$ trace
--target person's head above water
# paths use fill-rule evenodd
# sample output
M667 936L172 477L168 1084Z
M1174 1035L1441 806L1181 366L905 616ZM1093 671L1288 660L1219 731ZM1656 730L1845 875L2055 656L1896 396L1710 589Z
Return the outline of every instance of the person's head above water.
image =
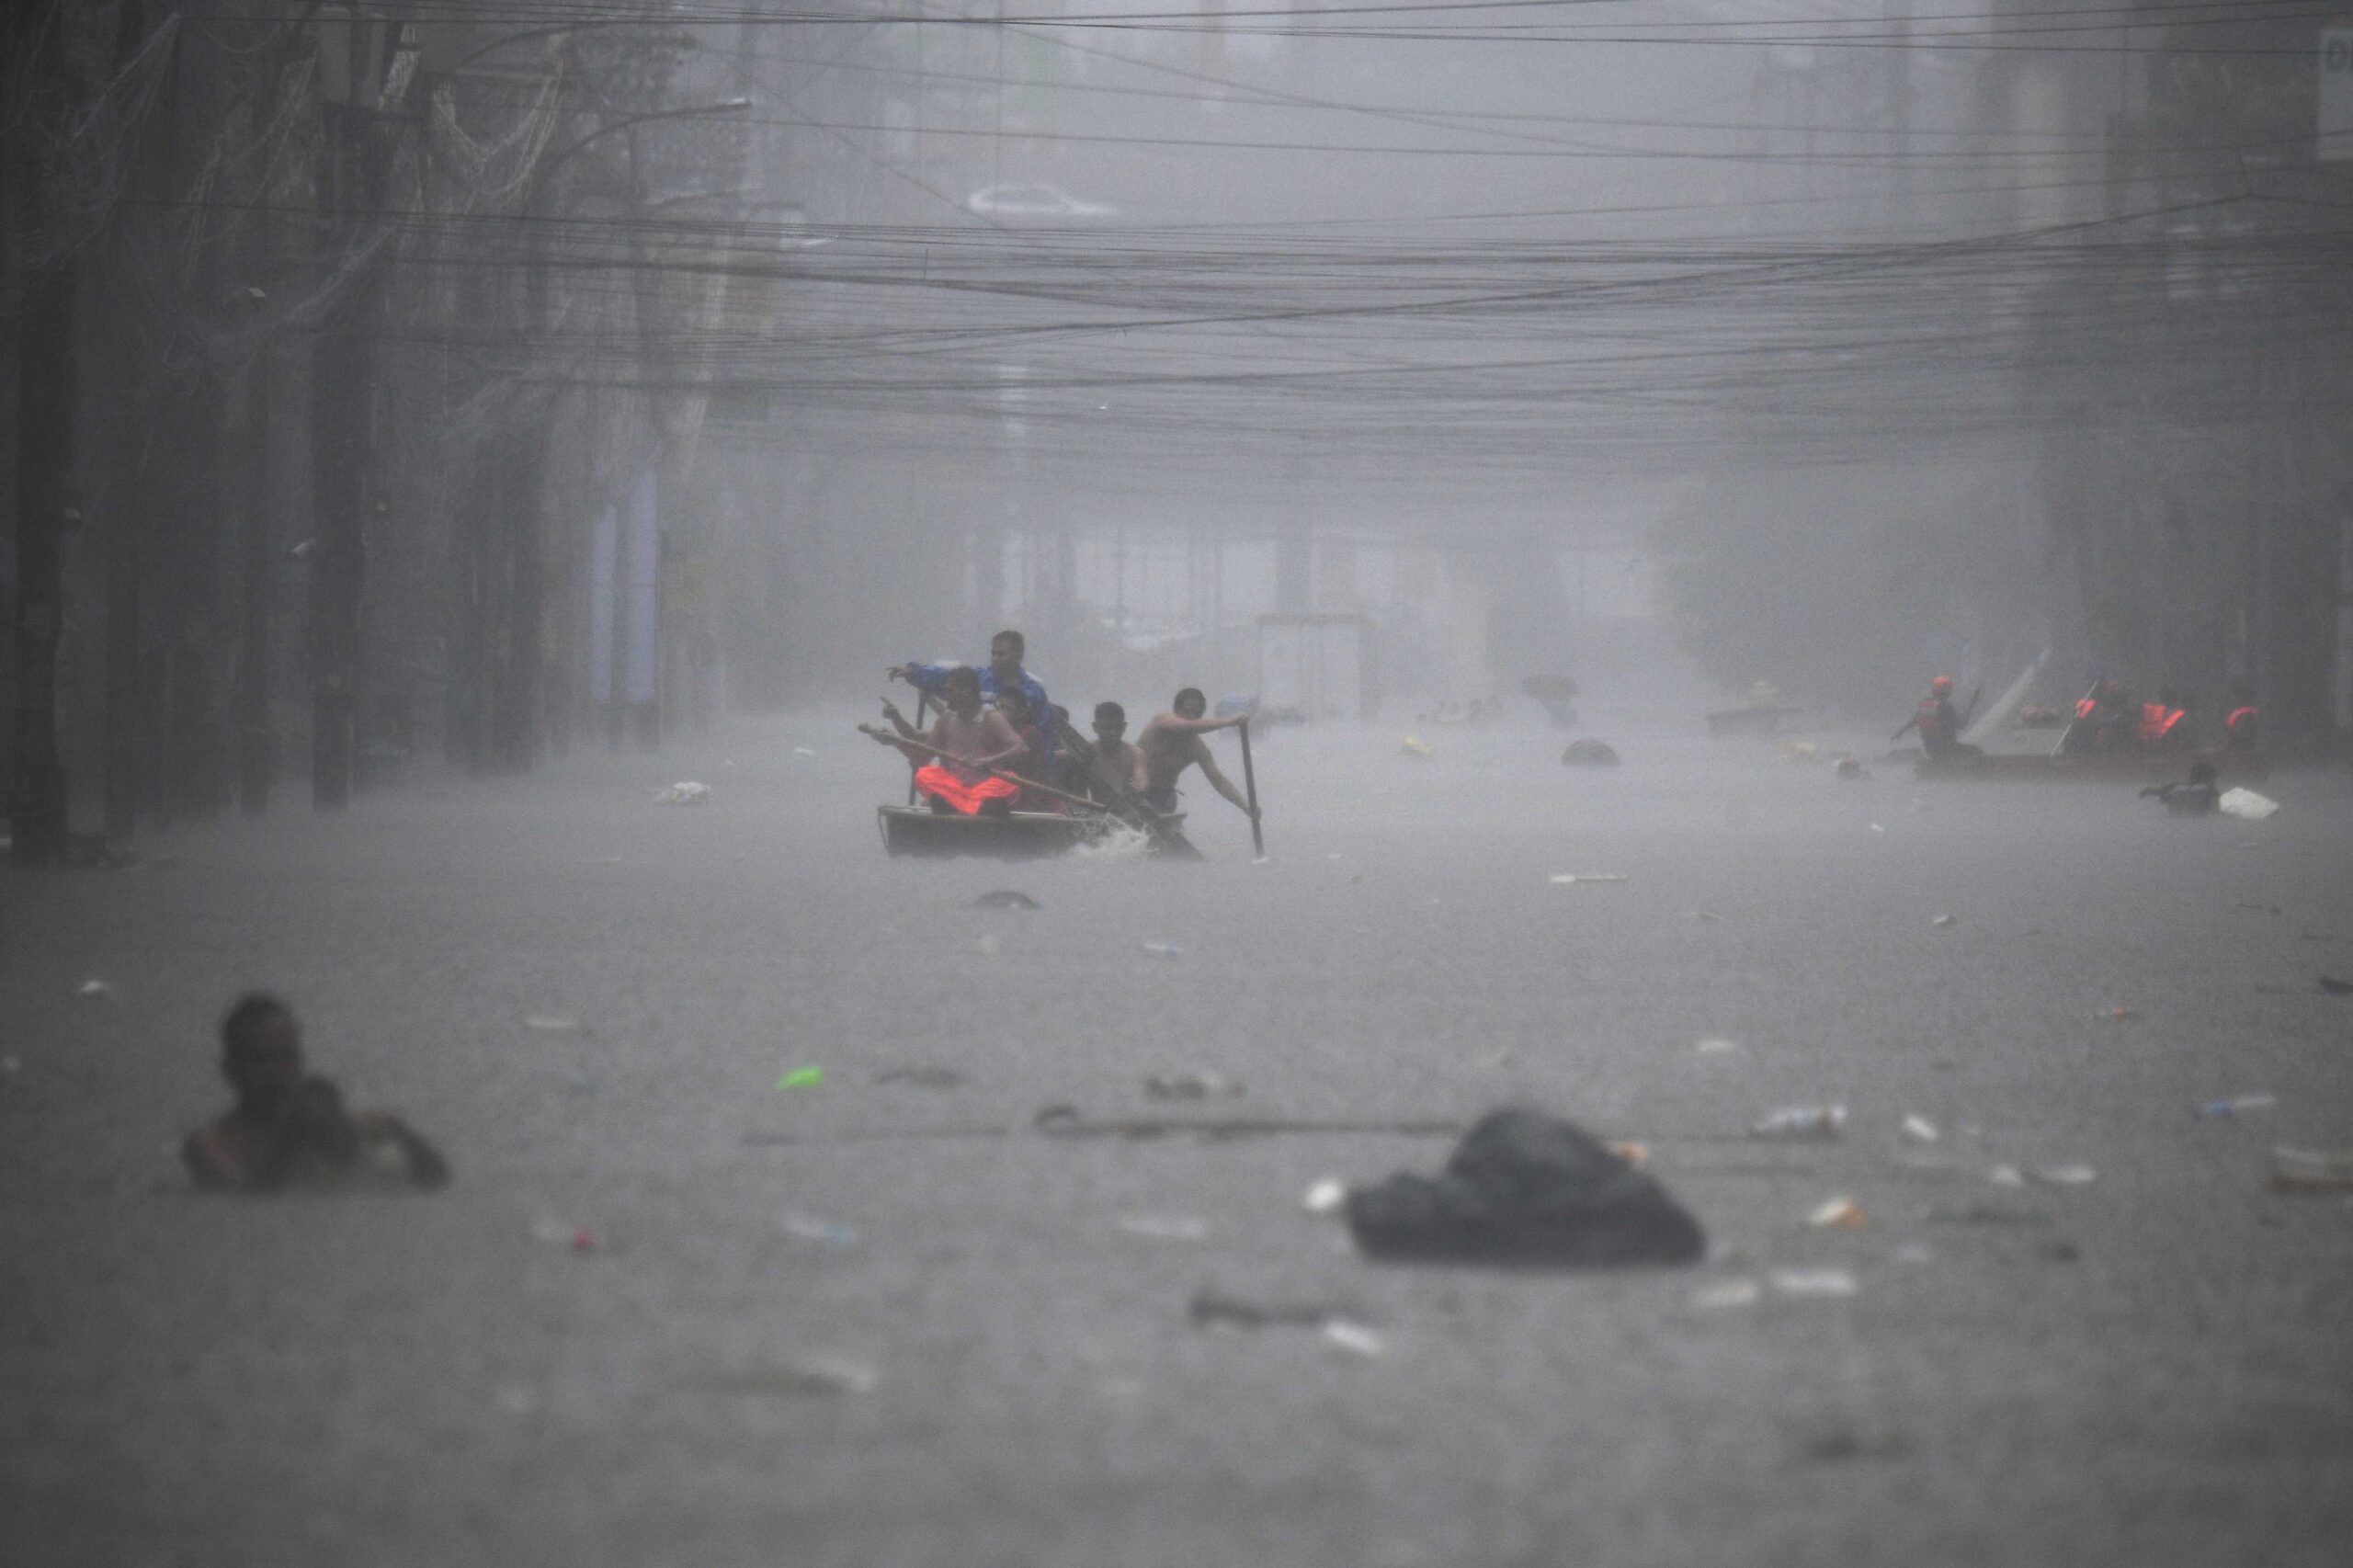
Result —
M991 640L990 665L1001 679L1010 678L1020 672L1026 653L1025 639L1020 631L1008 629L999 632Z
M1172 707L1178 717L1189 720L1201 718L1207 710L1206 698L1199 688L1187 687L1177 691Z
M940 698L945 704L961 717L970 719L979 708L981 699L978 674L968 666L958 666L948 671L940 683Z
M276 997L260 992L241 996L221 1022L222 1071L237 1093L242 1108L276 1110L287 1105L303 1080L300 1026L289 1007Z

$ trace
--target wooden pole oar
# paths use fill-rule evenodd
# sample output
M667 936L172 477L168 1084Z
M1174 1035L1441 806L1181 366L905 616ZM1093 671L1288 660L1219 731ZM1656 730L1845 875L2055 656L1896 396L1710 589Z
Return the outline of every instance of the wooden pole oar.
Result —
M1255 855L1264 859L1265 854L1250 742L1249 722L1246 715L1238 726L1245 780L1245 793L1251 818Z
M928 693L918 688L917 711L913 722L915 727L919 730L923 729L926 705L929 699ZM911 773L907 794L907 804L911 809L919 803L920 790L915 782Z

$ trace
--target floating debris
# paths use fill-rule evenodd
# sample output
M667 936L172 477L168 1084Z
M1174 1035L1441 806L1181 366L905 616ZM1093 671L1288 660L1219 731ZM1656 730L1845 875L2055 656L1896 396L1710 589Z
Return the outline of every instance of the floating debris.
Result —
M2038 1185L2052 1187L2077 1187L2092 1184L2097 1178L2097 1170L2085 1163L2031 1168L2025 1173L2027 1179Z
M1039 902L1029 895L1017 890L1001 889L983 892L972 901L973 906L979 908L1034 911L1042 907Z
M858 1243L860 1235L855 1227L805 1214L789 1213L779 1221L779 1228L786 1234L793 1238L839 1249L854 1248Z
M1336 1214L1345 1209L1347 1189L1345 1183L1336 1177L1324 1177L1310 1185L1302 1199L1302 1206L1309 1213L1324 1216Z
M1344 1317L1341 1310L1329 1304L1308 1302L1280 1303L1254 1302L1202 1288L1188 1302L1188 1319L1194 1326L1202 1328L1231 1327L1254 1329L1273 1326L1319 1327Z
M867 1393L879 1384L879 1378L873 1368L829 1356L760 1367L722 1376L712 1383L720 1392L787 1397L816 1397Z
M2251 1111L2273 1108L2277 1104L2277 1096L2268 1093L2251 1093L2230 1098L2214 1100L2192 1108L2191 1114L2197 1119L2229 1119Z
M1768 1276L1773 1288L1781 1294L1800 1298L1827 1299L1851 1297L1858 1293L1858 1283L1851 1271L1836 1268L1775 1270Z
M1558 873L1550 877L1550 881L1556 885L1590 884L1613 884L1629 882L1629 875L1615 873Z
M1807 1215L1807 1224L1813 1228L1860 1229L1867 1224L1865 1213L1859 1205L1850 1198L1841 1197L1830 1199Z
M1900 1124L1900 1133L1906 1141L1922 1144L1932 1144L1939 1141L1939 1131L1934 1124L1926 1118L1914 1114L1906 1114Z
M1385 1343L1380 1335L1366 1326L1343 1318L1336 1318L1323 1324L1322 1333L1326 1342L1342 1351L1367 1359L1377 1358L1385 1352Z
M2275 1146L2270 1185L2274 1190L2288 1192L2353 1192L2353 1151L2318 1151Z
M1927 1210L1927 1218L1931 1223L2036 1226L2048 1226L2053 1221L2048 1213L1980 1202L1973 1202L1966 1205L1933 1207Z
M677 806L703 806L709 804L712 791L707 784L695 781L681 781L654 790L653 797L655 804Z
M1741 1278L1704 1286L1693 1291L1689 1299L1692 1307L1704 1311L1722 1310L1753 1305L1762 1298L1762 1289L1756 1278Z
M807 1065L787 1071L777 1080L776 1086L778 1090L790 1090L821 1086L824 1081L824 1070L822 1065Z
M2245 820L2257 821L2266 819L2279 810L2279 803L2256 791L2240 787L2224 790L2217 801L2217 809L2224 814Z
M1214 1073L1149 1074L1142 1083L1145 1098L1154 1101L1200 1101L1213 1098L1238 1097L1245 1094L1245 1087L1240 1081L1226 1078Z
M1825 1105L1788 1107L1770 1111L1749 1125L1748 1137L1764 1140L1829 1142L1838 1139L1847 1119L1847 1108L1838 1102Z

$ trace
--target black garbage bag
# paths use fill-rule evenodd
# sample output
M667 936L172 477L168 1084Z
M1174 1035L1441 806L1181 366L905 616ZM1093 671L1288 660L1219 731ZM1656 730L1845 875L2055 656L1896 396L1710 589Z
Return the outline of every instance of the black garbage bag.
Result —
M1489 1113L1469 1131L1436 1179L1401 1171L1377 1186L1350 1191L1346 1214L1358 1246L1370 1257L1397 1260L1566 1267L1692 1263L1701 1257L1705 1241L1698 1222L1653 1178L1569 1122L1527 1109L1508 1108Z

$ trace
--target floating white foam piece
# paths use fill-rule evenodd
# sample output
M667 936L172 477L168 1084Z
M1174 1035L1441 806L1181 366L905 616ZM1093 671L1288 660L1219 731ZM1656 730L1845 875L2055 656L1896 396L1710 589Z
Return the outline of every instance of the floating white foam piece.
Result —
M2097 1179L2096 1169L2086 1163L2033 1168L2025 1173L2028 1179L2043 1186L2068 1187L2089 1185Z
M2217 801L2217 808L2222 813L2246 820L2264 820L2279 810L2279 803L2256 791L2241 787L2234 787L2223 792Z

